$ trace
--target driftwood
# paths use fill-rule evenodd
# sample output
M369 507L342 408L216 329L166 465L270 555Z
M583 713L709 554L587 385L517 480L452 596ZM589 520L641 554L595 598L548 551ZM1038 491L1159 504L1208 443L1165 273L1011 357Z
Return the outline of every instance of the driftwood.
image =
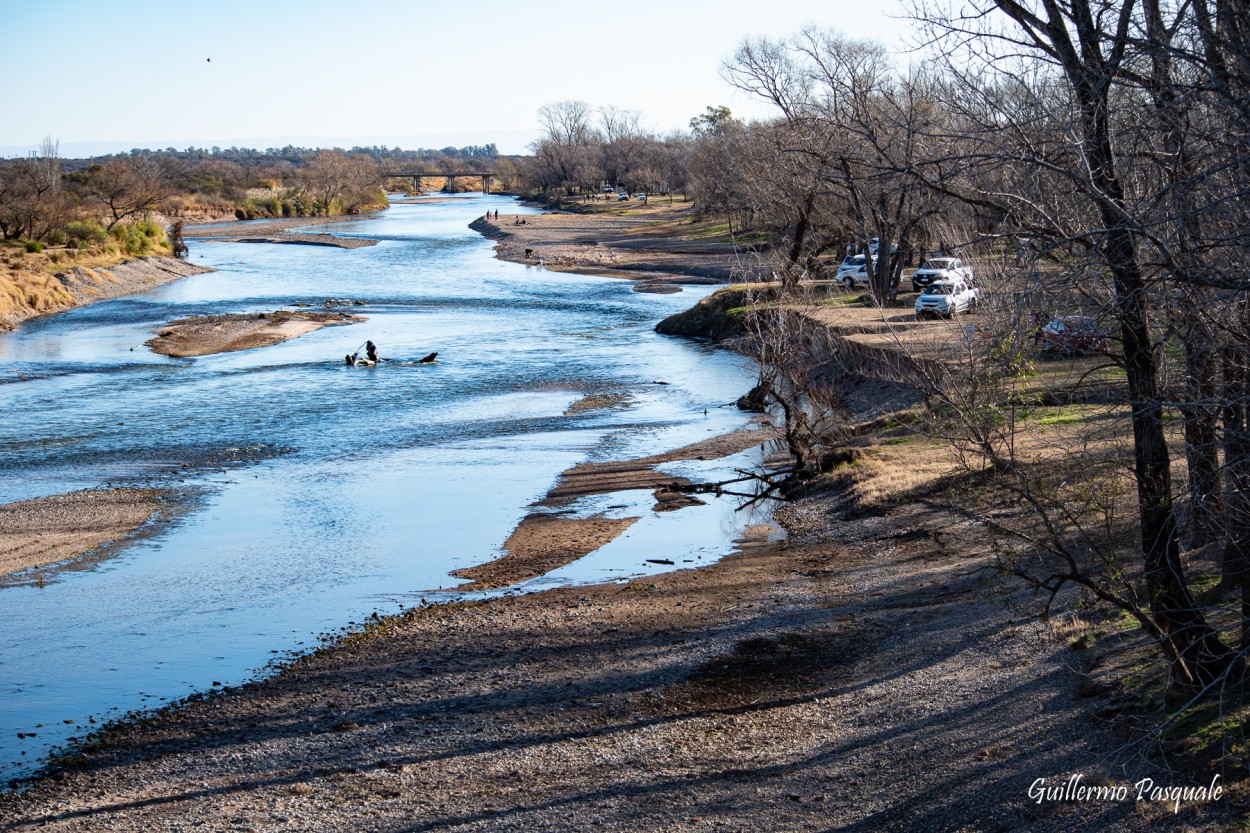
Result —
M726 495L745 498L746 502L737 507L737 511L770 497L782 500L790 499L784 490L793 480L793 476L798 473L797 469L791 468L774 471L752 472L740 469L734 469L741 477L710 483L688 483L674 482L660 486L657 492L675 492L685 494L713 494L717 496ZM767 485L764 490L753 494L728 490L726 486L752 481Z

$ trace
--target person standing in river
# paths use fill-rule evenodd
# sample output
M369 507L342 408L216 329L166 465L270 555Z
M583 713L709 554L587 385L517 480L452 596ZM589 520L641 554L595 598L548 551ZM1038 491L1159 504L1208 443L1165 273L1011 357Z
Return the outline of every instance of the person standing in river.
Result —
M376 364L379 360L376 346L374 344L371 340L368 340L365 347L367 359L371 362Z

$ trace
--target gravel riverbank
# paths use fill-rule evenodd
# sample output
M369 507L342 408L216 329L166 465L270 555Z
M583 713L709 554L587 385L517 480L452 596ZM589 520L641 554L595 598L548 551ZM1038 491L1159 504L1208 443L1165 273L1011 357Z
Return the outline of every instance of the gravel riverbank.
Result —
M318 225L347 223L367 219L371 215L351 216L284 218L243 222L227 222L187 227L183 233L185 239L213 240L219 242L266 243L331 246L336 248L351 249L377 245L378 240L346 237L329 234L293 231L295 229Z
M612 584L419 608L297 662L278 675L115 730L32 790L0 799L4 830L137 831L197 829L279 831L550 830L779 831L836 830L1176 830L1179 822L1199 826L1224 805L1185 807L1179 816L1157 802L1033 803L1027 793L1035 779L1113 779L1117 739L1110 726L1093 721L1077 694L1072 656L1031 619L988 597L974 569L985 555L957 544L969 534L959 520L922 508L882 517L848 517L838 497L812 497L790 510L791 545L752 544L714 566Z

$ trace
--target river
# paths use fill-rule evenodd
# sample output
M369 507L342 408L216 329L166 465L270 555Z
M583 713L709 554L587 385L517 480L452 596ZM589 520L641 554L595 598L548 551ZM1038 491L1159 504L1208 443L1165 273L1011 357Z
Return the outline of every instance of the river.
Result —
M218 270L178 281L149 294L107 301L29 323L0 340L0 504L88 487L131 486L174 488L184 498L177 516L127 543L37 580L28 575L0 586L0 782L28 773L57 745L127 711L146 709L216 686L239 684L329 635L383 614L456 595L449 571L496 558L511 530L565 469L582 461L623 459L663 451L741 427L748 419L729 404L755 381L749 361L728 352L652 332L656 320L695 303L709 288L692 286L676 296L636 293L628 281L564 274L494 259L492 245L466 226L488 210L528 213L509 198L475 195L447 201L396 205L374 219L315 229L378 239L378 246L348 250L316 246L191 242L191 259ZM647 558L671 559L679 567L719 559L748 518L726 499L672 513L652 513L650 493L632 492L580 500L571 507L580 515L643 516L623 537L573 564L518 587L523 591L559 583L611 580L666 569ZM331 298L368 321L332 327L271 347L193 359L158 357L143 346L154 328L178 317L268 311L300 302L319 309ZM341 363L368 338L395 362L365 371ZM708 478L754 461L750 454L710 464L684 463L664 470ZM615 394L618 406L566 413L571 404L590 394ZM432 366L411 361L438 350Z

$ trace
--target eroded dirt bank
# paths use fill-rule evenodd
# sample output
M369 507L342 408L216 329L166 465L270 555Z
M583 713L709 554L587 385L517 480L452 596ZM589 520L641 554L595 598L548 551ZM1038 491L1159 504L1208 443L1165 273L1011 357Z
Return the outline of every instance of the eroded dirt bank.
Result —
M152 256L138 258L113 265L96 267L76 266L52 276L29 276L37 283L41 302L34 304L18 303L0 304L0 331L13 328L30 318L57 313L95 302L148 291L187 276L214 271L210 268L170 257Z

